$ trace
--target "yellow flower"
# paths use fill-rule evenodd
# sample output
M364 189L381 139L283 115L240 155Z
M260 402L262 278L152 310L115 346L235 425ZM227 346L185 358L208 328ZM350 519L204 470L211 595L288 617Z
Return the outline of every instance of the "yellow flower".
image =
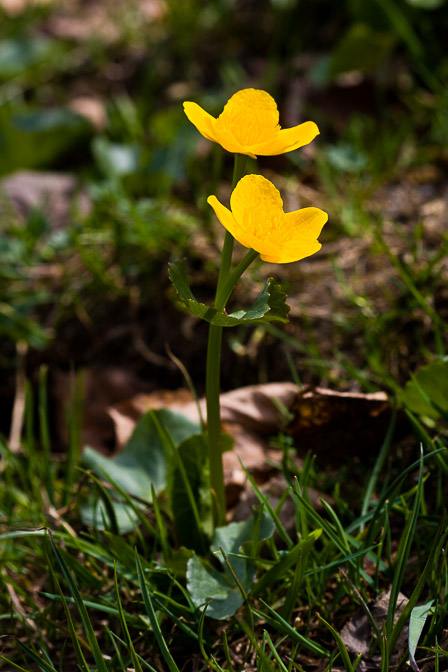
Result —
M208 197L207 201L224 227L244 246L260 253L261 259L273 263L284 263L296 261L311 255L322 247L317 238L328 218L328 214L318 208L310 207L287 213L283 209L283 202L279 192L271 182L260 175L247 175L239 181L231 195L230 202L231 210L222 205L214 195Z
M186 115L204 137L219 144L229 152L250 155L253 159L258 155L277 155L292 151L311 142L319 133L317 125L310 121L289 129L281 129L279 122L279 114L275 100L266 91L249 88L239 91L232 96L217 119L213 117L194 102L184 102L184 110Z

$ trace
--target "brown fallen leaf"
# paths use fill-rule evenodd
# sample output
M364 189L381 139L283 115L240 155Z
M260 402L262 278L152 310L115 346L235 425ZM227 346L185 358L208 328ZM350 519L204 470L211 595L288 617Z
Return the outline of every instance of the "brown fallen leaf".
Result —
M365 450L367 436L371 438L376 448L382 439L389 417L390 406L386 394L339 393L321 388L298 390L295 384L286 382L243 387L221 395L221 417L223 429L234 439L234 449L223 454L223 463L228 507L235 506L243 494L247 480L241 462L259 484L267 482L275 471L271 461L281 462L281 452L271 450L263 438L281 431L284 420L280 407L295 416L288 429L300 450L318 452L331 451L332 456L346 455L349 441L352 450L358 450L361 444ZM129 439L140 416L150 409L168 408L174 412L179 412L192 421L199 423L198 409L189 392L183 389L174 391L161 390L148 394L137 395L126 401L110 406L108 412L114 423L118 449L122 449ZM201 416L206 420L205 399L200 399ZM270 457L271 465L266 462Z
M359 610L344 626L340 634L343 641L348 650L356 656L362 653L363 655L357 669L363 672L381 669L381 655L377 647L372 656L368 655L373 636L372 627L367 616L363 610ZM391 593L390 590L378 595L374 601L368 606L374 620L381 633L387 616ZM402 631L398 639L397 646L391 657L391 662L396 662L407 643L408 627L406 626ZM395 623L408 602L408 598L400 592L398 596L394 619Z
M281 419L281 413L277 404L289 409L297 395L297 387L291 382L248 386L222 394L220 398L221 406L221 420L224 425L234 424L239 425L247 431L251 431L259 435L269 435L279 430ZM135 423L138 418L149 409L168 408L174 412L179 412L192 421L199 423L199 414L196 404L187 390L181 389L175 391L161 390L148 394L142 394L115 405L109 411L115 422L118 442L118 447L122 448L129 438L133 430L128 420L131 417ZM202 416L206 421L206 408L205 399L200 399L200 405Z
M299 392L290 410L294 417L288 427L288 432L294 439L300 453L305 453L309 450L330 459L339 459L347 454L363 456L370 450L377 450L383 439L390 419L391 408L386 393L380 392L367 394L346 392L342 393L319 387L315 388L305 388Z

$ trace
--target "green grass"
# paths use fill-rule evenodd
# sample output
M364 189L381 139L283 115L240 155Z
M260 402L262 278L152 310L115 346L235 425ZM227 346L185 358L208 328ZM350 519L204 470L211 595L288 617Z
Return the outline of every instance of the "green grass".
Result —
M100 496L112 497L104 515L103 529L87 529L79 519L79 506L89 481L75 485L73 476L67 480L67 470L76 475L79 454L74 441L66 463L54 463L49 455L41 456L25 441L23 454L12 454L4 441L1 446L1 466L4 485L0 495L2 562L0 601L3 638L2 660L15 669L36 670L80 669L87 670L182 669L189 659L200 669L241 669L244 664L265 670L306 669L309 658L329 669L342 664L346 670L354 670L357 662L340 637L341 625L361 607L374 625L368 645L379 652L383 671L408 658L405 650L396 658L395 644L417 605L432 602L424 618L431 623L417 642L435 653L448 608L446 590L448 580L445 497L434 496L440 488L446 493L446 477L440 466L448 463L446 447L432 447L419 453L417 439L409 455L411 462L404 467L390 441L385 440L387 454L379 454L379 466L364 467L365 480L347 500L340 494L331 506L324 499L331 496L331 480L315 462L299 473L284 459L285 476L290 485L276 510L253 483L261 508L252 534L260 538L262 519L272 523L266 541L246 544L236 553L221 552L244 602L235 615L220 621L207 618L206 605L196 607L190 584L185 582L186 555L174 546L174 520L160 533L161 509L153 506L158 528L136 524L134 531L118 537L113 515L114 488L101 486ZM390 588L391 595L384 623L374 623L370 610L372 601ZM249 563L258 579L243 586L236 574L239 562ZM280 515L286 498L291 499L297 511L287 531ZM308 497L308 487L320 486L324 498L318 510ZM397 621L400 590L410 599ZM40 411L45 433L45 407ZM423 651L414 649L417 660Z

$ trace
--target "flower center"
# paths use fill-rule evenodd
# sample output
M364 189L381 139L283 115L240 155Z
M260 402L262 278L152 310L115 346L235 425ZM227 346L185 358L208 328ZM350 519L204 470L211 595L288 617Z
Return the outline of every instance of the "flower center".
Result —
M288 230L286 224L284 213L273 208L266 208L264 204L257 206L246 212L247 229L259 240L270 241L277 246L286 243L288 236Z

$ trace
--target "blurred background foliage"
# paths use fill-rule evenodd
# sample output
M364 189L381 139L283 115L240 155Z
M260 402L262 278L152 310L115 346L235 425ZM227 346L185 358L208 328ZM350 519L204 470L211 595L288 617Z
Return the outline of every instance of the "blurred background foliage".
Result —
M146 343L161 358L173 327L166 264L170 257L188 255L197 285L206 297L212 288L220 234L205 203L206 196L228 186L232 158L202 139L182 113L182 100L195 100L215 115L235 90L250 86L266 89L278 100L282 125L289 126L310 118L318 123L322 135L307 149L281 157L263 158L249 169L282 176L278 186L290 194L291 207L297 207L296 184L300 182L299 201L324 207L331 215L323 239L332 280L346 304L337 311L323 300L321 307L333 324L322 327L313 298L302 297L289 333L281 335L236 333L229 348L235 356L245 355L247 376L237 382L288 375L287 357L277 371L263 372L263 356L255 364L248 354L256 339L278 345L278 337L305 362L311 381L325 378L343 386L354 382L368 389L385 384L392 388L408 378L409 370L445 348L447 299L445 290L447 237L442 231L427 242L421 216L400 211L401 192L380 191L405 182L425 201L440 202L447 170L448 4L443 0L212 0L130 0L125 3L112 0L0 0L0 293L1 368L8 373L15 369L15 343L24 341L31 351L30 368L49 358L61 366L89 363L89 357L116 359L116 352L148 378L153 363L135 353L135 343L124 333L109 347L86 347L121 325L139 323ZM348 271L341 266L340 251L360 239L395 272L391 279L356 284L369 262L354 261ZM203 334L198 326L183 354L188 365L202 367L195 358ZM291 294L300 293L301 275L281 268L281 279ZM33 176L45 174L44 185L27 182L19 171L34 171ZM61 196L50 176L71 176ZM382 205L390 200L392 213L393 231L388 230ZM181 382L166 372L166 383ZM394 336L392 351L383 352Z

